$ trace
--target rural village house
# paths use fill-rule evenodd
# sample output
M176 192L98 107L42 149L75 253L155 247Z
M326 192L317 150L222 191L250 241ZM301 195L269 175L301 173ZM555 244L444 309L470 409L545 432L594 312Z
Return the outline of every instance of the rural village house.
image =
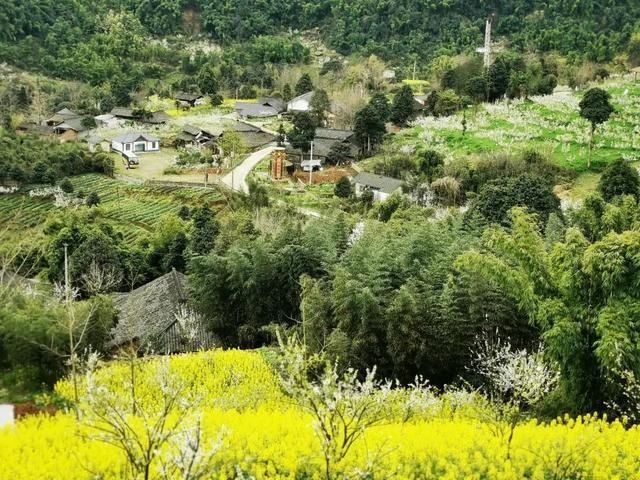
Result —
M289 144L286 147L286 154L292 158L289 159L296 162L301 159L301 166L303 170L307 171L311 168L317 169L321 167L326 161L338 144L343 144L347 162L353 161L357 156L359 149L355 142L354 136L354 132L350 130L323 128L317 128L313 142L313 159L309 158L303 160L303 152L299 149L295 148ZM304 156L310 156L311 152L309 152Z
M315 92L311 91L294 98L288 102L287 107L287 111L292 113L305 112L310 112L310 103L313 97Z
M233 128L240 136L243 143L248 149L253 150L266 145L274 141L276 137L269 133L264 131L259 128L240 121L236 121Z
M193 94L181 92L177 94L176 93L175 98L177 105L181 108L188 108L204 104L204 96L200 94Z
M366 172L360 172L351 180L355 187L355 193L356 197L360 197L364 191L369 190L373 192L374 201L385 201L391 194L401 191L402 181L397 179Z
M112 332L112 340L106 344L108 348L114 349L134 343L144 351L166 354L197 350L201 348L212 348L214 344L213 337L207 330L201 319L194 315L186 315L188 295L187 276L174 270L128 293L115 295L114 303L117 313L117 323Z
M245 102L236 102L235 110L239 118L243 119L252 118L263 118L276 116L285 110L286 106L283 101L284 100L274 97L264 97L259 99L257 103Z
M160 139L152 135L141 133L133 132L120 135L114 138L111 143L111 147L112 151L120 152L127 161L131 164L137 164L138 162L137 154L147 152L156 152L160 150Z
M219 154L219 148L217 142L223 133L222 130L215 131L205 130L195 126L186 124L176 138L175 145L179 147L188 147L202 149L210 149L212 154Z
M84 121L83 116L72 111L67 108L64 108L55 113L52 117L46 120L45 124L51 128L53 133L59 136L62 142L76 140L80 133L84 132L88 129L83 125Z

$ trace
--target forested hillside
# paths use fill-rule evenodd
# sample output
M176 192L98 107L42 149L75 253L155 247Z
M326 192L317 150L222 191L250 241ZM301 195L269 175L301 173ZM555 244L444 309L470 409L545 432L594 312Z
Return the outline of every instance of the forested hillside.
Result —
M438 1L430 0L401 1L355 0L126 0L7 0L0 5L0 39L5 42L19 41L23 48L55 44L68 47L100 32L104 28L103 16L110 10L124 10L134 13L148 32L157 35L201 32L222 43L245 41L259 36L320 27L327 44L344 54L373 53L389 58L415 55L426 60L444 53L448 54L471 50L481 44L485 18L491 13L498 13L500 20L495 33L500 37L505 37L515 48L539 51L557 51L563 54L600 62L611 60L627 43L640 13L640 3L630 0L586 0L570 2L563 0L540 1L518 0L511 1L461 0Z

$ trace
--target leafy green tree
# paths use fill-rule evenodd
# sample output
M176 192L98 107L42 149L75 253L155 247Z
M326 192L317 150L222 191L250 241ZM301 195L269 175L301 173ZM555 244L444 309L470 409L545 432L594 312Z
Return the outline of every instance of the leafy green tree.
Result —
M293 129L289 132L288 137L293 147L307 153L310 149L311 143L315 137L316 124L313 117L308 112L299 112L294 115L293 122Z
M68 178L64 178L59 184L60 189L64 192L67 193L71 193L74 191L74 187L70 180Z
M563 243L555 245L551 252L547 251L535 217L519 209L513 209L511 230L491 229L485 233L484 252L473 250L462 255L455 261L456 268L478 276L480 281L502 287L506 293L541 331L549 359L557 363L561 373L561 395L568 403L558 408L579 410L601 408L606 399L615 399L620 392L620 385L615 373L619 368L637 371L640 367L640 351L633 339L639 302L633 283L639 269L633 253L640 245L640 233L633 231L613 233L592 244L575 228L568 229Z
M498 58L489 68L487 75L488 95L488 101L495 101L503 98L506 93L509 86L509 69L506 63L502 58Z
M619 195L629 195L638 196L640 187L640 176L636 168L632 167L624 159L618 159L607 166L600 178L597 188L607 202Z
M101 200L97 192L90 192L87 196L85 200L85 204L90 207L92 207L97 206L100 202Z
M632 66L640 66L640 31L636 31L631 37L628 47L629 62L630 62Z
M284 143L286 139L286 131L284 127L283 123L280 123L278 128L277 143L279 147L285 146L284 145Z
M185 271L186 265L185 252L188 245L188 240L186 236L186 225L177 215L167 214L161 218L149 242L147 261L152 272L153 276L157 277L169 272L174 268L179 271Z
M335 142L331 147L327 153L326 159L326 163L339 166L347 162L351 156L351 148L350 144L343 142Z
M385 123L378 110L369 104L356 113L354 123L354 136L361 147L361 151L370 154L375 147L382 142L386 129Z
M330 111L331 107L331 103L326 91L322 89L318 89L314 91L314 94L310 102L310 112L315 121L317 126L324 126L326 123L327 115Z
M348 198L352 196L353 192L353 187L348 177L341 177L336 183L334 189L334 195L340 198Z
M430 184L432 182L436 174L440 172L441 168L444 164L444 158L442 154L434 150L428 149L421 153L418 162L418 171L425 176Z
M386 122L388 121L391 113L389 102L387 97L383 92L378 92L373 95L370 100L369 104L372 110L377 114L379 118Z
M413 92L410 86L404 85L396 95L393 100L392 107L391 105L390 121L399 126L406 126L407 122L414 116L414 101Z
M585 93L579 104L580 111L580 115L591 123L589 146L589 154L587 168L591 167L594 134L597 126L607 121L615 110L610 102L610 94L605 90L598 88L592 88Z
M193 223L193 229L191 234L190 245L191 252L196 255L206 255L212 250L220 227L213 212L205 206L194 210L191 214L191 219Z
M299 96L314 90L314 86L310 76L308 73L304 73L297 82L295 86L295 96Z
M474 105L478 105L487 99L488 89L487 79L483 75L479 75L473 77L469 79L466 85L465 90L466 95L471 99Z
M462 99L452 90L445 90L437 93L436 101L433 109L433 113L436 117L453 115L462 105Z
M213 95L217 94L218 88L218 81L212 66L208 65L204 65L199 71L197 77L197 83L201 93L209 95Z
M544 224L551 213L558 211L560 203L555 195L551 184L538 176L526 174L517 177L507 178L492 181L482 186L470 209L470 213L479 213L490 223L509 224L509 211L516 206L523 206L538 214L540 221Z

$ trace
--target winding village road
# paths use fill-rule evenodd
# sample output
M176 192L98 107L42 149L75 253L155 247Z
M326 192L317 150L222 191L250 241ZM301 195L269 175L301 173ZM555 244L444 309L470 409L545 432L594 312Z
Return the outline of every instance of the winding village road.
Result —
M250 193L246 178L249 173L262 159L271 154L276 147L273 144L249 155L242 163L237 166L229 173L222 178L220 181L235 191L240 191L246 194Z

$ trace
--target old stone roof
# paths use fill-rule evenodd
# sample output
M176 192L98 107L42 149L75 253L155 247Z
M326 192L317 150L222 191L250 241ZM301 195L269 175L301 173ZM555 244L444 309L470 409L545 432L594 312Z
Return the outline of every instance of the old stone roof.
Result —
M181 92L175 95L175 99L181 101L183 101L191 103L203 97L202 95L198 94L193 94Z
M375 174L366 172L360 172L353 178L353 182L385 193L392 193L401 188L403 181L393 178Z
M114 300L118 321L112 332L112 340L108 343L108 347L113 347L137 340L143 342L156 338L172 326L176 321L175 315L181 305L184 305L188 298L187 277L173 269L172 271L138 288L127 294L118 294Z
M324 138L315 138L313 142L313 156L316 157L327 158L331 149L335 144L344 143L340 140ZM345 142L345 143L349 148L349 157L354 158L358 155L358 148L351 143ZM301 155L301 150L295 148L289 144L285 147L287 154L293 155ZM310 154L307 151L306 155Z
M134 110L130 108L120 107L115 107L111 110L110 114L116 117L127 118L134 118L133 111Z
M55 126L56 130L60 131L73 130L77 132L82 132L88 129L83 125L83 119L79 117L72 118L68 118L63 122Z
M350 139L354 134L354 132L350 130L337 129L323 128L316 128L315 135L316 139L327 139L340 140L342 141Z
M240 102L236 102L235 110L240 116L247 117L268 117L275 116L279 113L277 109L271 106L257 103Z
M293 103L293 102L302 101L306 101L310 102L311 101L313 97L315 92L314 91L310 91L298 96L294 98L289 101L289 105Z
M253 149L263 146L275 141L275 136L264 131L254 126L239 121L234 123L233 129L238 132L243 142L248 148Z
M146 123L155 124L159 124L166 123L170 120L170 116L165 112L163 111L153 112L150 118L141 120Z
M265 106L269 106L275 109L278 113L283 112L286 108L286 103L281 98L275 97L263 97L258 100L258 103Z

